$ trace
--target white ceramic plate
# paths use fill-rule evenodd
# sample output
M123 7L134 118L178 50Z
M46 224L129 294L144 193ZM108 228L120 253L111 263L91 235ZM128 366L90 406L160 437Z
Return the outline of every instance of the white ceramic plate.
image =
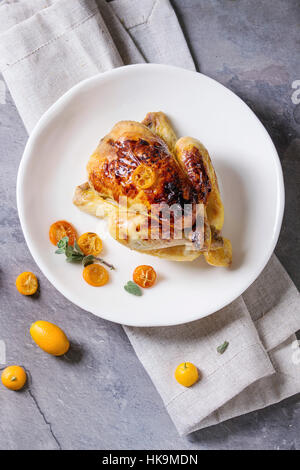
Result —
M134 326L148 326L171 325L192 321L208 315L227 305L242 293L256 278L269 260L278 238L282 220L284 204L284 187L280 162L274 146L264 127L243 101L219 83L201 74L173 67L153 64L122 67L91 78L74 87L53 105L40 120L28 141L19 169L17 188L17 198L20 220L28 246L36 262L53 285L71 301L86 310L111 321ZM202 259L189 263L172 262L131 251L109 237L105 239L103 256L118 268L112 273L110 283L102 288L94 288L84 282L81 266L66 264L63 255L54 255L55 248L48 240L49 225L58 219L65 219L73 223L79 233L90 231L105 233L105 222L83 213L72 204L73 188L86 181L86 162L101 138L120 120L142 120L147 112L163 110L171 119L179 136L191 135L202 141L209 151L219 179L225 210L224 235L233 242L233 263L230 269L209 267ZM123 285L131 279L134 268L141 264L151 264L158 272L158 282L154 288L145 290L142 297L135 297L125 292Z

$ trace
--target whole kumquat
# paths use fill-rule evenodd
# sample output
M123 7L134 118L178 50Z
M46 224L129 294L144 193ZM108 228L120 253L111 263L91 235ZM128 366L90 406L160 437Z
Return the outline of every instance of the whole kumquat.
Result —
M37 291L38 287L38 281L35 275L31 272L23 272L17 277L16 282L16 287L19 292L23 295L28 296L34 295Z
M30 332L32 338L39 347L43 350L49 354L56 356L61 356L65 354L69 349L70 345L69 341L65 333L56 325L50 322L46 321L37 321L31 325Z
M196 382L198 381L199 377L199 375L197 367L193 364L189 362L185 362L183 363L182 363L176 368L175 373L175 377L177 381L177 382L186 387L190 387L191 386Z
M156 280L156 273L153 267L145 265L141 265L136 268L135 269L133 273L133 279L136 284L143 288L148 288L153 286Z
M25 370L20 366L15 365L7 367L3 371L1 377L2 384L7 388L11 390L15 391L19 390L23 388L26 382L27 378L27 376Z
M74 245L75 241L77 238L77 233L74 227L68 222L64 220L62 220L54 223L50 226L49 233L49 238L52 244L56 246L59 241L66 236L69 238L69 245Z

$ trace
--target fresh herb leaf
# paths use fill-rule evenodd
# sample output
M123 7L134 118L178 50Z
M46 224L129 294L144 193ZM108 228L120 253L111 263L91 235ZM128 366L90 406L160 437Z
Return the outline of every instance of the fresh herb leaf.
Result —
M68 245L69 239L66 235L66 237L64 237L59 241L57 245L59 249L65 249Z
M78 253L74 252L71 253L67 255L66 253L67 258L68 258L80 261L81 263L82 259L82 255Z
M67 257L66 260L67 262L72 263L79 263L83 260L81 258L73 256L69 256L71 257Z
M66 261L70 263L77 263L81 262L84 267L97 261L105 265L111 269L111 270L115 269L114 266L108 263L104 260L102 258L98 258L92 255L85 256L78 244L75 240L74 247L69 244L69 238L66 236L61 239L57 244L58 249L54 252L57 254L62 254L63 252L66 256Z
M74 250L73 246L69 245L67 247L66 245L65 252L65 253L67 257L71 257L74 252Z
M93 264L93 263L95 259L96 258L92 255L87 255L89 256L84 256L83 260L82 258L82 263L84 267L89 266L87 265Z
M82 255L84 255L84 254L80 248L76 240L75 239L74 247L75 245L75 249L78 250L76 251Z
M217 351L219 354L223 354L225 352L229 345L229 342L227 341L225 341L222 345L218 346Z
M124 288L127 292L136 296L141 296L142 294L142 292L139 286L132 281L128 281Z

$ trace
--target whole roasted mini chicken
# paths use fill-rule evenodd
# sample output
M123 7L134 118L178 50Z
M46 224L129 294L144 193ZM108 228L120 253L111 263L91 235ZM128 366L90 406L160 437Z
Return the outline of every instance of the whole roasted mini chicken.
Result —
M122 121L116 124L108 135L101 140L96 150L91 156L87 166L88 182L76 188L73 203L82 210L98 217L107 217L110 233L116 240L132 249L175 261L191 261L203 254L208 263L215 266L227 266L231 264L232 252L230 241L220 236L224 218L224 211L221 199L216 175L207 150L198 140L187 136L178 139L166 115L161 112L148 113L142 123L133 121Z

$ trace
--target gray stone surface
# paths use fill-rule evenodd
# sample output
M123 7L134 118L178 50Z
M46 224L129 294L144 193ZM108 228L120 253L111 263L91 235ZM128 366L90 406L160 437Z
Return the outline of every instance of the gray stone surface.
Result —
M27 137L15 107L7 90L4 101L3 85L0 80L0 154L1 160L0 207L0 280L1 298L0 321L0 339L5 341L7 349L7 363L21 363L30 374L30 384L23 392L15 393L0 387L0 449L255 449L300 449L300 396L293 397L279 404L193 434L185 439L179 437L153 385L135 355L121 327L94 317L71 304L58 293L43 276L33 261L24 241L17 214L15 194L16 174ZM262 121L272 136L281 158L286 184L286 209L283 226L276 252L299 289L300 281L299 259L300 203L299 185L300 167L299 157L300 145L300 104L292 102L292 82L300 79L299 48L300 40L299 29L300 9L299 0L174 0L174 5L190 45L199 70L223 83L246 101ZM72 341L71 350L64 359L48 356L32 344L29 334L30 323L38 319L45 319L61 325ZM41 292L38 299L24 298L17 294L15 287L15 277L24 269L36 272L40 280Z

